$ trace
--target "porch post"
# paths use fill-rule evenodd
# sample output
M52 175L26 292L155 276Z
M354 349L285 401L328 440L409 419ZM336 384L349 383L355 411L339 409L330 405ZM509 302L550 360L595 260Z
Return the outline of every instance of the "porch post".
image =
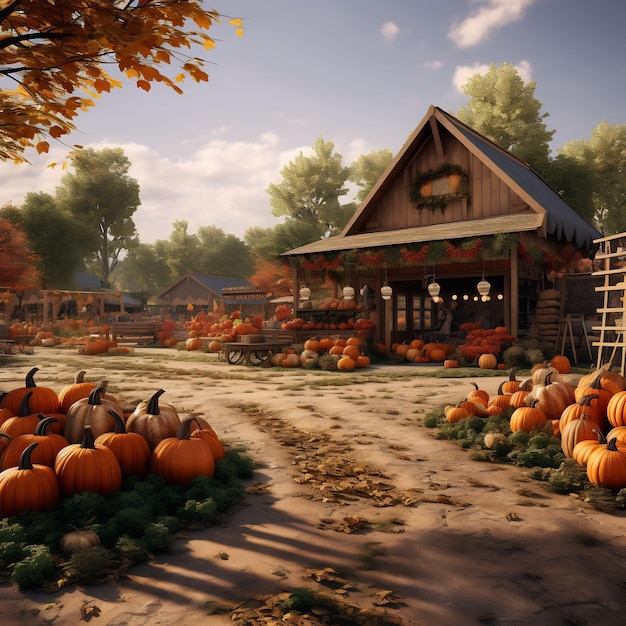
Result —
M516 248L512 248L510 252L510 265L511 269L510 274L510 282L508 286L508 295L505 291L505 303L509 302L510 310L510 331L512 335L518 336L519 330L519 298L518 279L519 270L517 250Z

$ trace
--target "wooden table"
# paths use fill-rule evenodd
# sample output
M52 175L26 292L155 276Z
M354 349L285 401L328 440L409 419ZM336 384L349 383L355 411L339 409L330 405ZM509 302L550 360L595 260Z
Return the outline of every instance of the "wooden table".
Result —
M260 365L266 362L274 354L282 351L287 344L286 343L270 342L246 343L240 342L228 342L222 344L222 350L221 352L223 360L231 364L240 364L244 362L249 365Z

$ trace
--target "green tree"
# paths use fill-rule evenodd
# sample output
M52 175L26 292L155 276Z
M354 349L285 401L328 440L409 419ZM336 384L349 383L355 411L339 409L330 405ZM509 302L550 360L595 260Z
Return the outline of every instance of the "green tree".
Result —
M80 229L71 215L60 209L54 197L49 194L41 192L31 192L26 195L20 210L20 220L32 250L36 250L39 258L37 264L41 277L43 288L51 288L70 289L75 288L75 274L84 268L83 260L86 251L84 247Z
M286 222L279 224L272 228L250 227L244 232L244 239L253 257L269 261L278 259L282 253L313 241L319 238L319 230L316 225L295 219L288 219Z
M113 273L113 279L121 290L141 295L142 299L159 293L173 282L171 273L167 263L161 246L139 243L128 251L127 255L119 262Z
M175 280L179 278L188 272L193 271L198 271L199 261L201 255L200 242L197 235L188 233L188 222L185 220L178 220L173 223L173 230L168 241L160 240L154 243L163 250L163 255L168 266L172 277Z
M89 148L73 152L71 162L76 172L64 175L56 192L57 204L75 219L88 250L87 259L87 266L95 271L106 285L110 282L110 274L118 262L121 254L136 244L136 229L132 217L140 203L138 182L128 174L131 164L121 148L105 148L99 151Z
M500 66L491 63L488 73L472 75L465 84L463 90L470 98L466 106L460 108L456 115L460 120L541 173L545 172L549 162L550 149L549 144L555 132L548 130L544 121L549 114L540 112L542 105L535 97L536 82L532 81L525 84L513 64L505 63Z
M595 223L594 214L593 195L596 183L596 177L587 166L575 159L559 153L550 163L545 174L546 179L571 207L589 223Z
M387 168L393 159L393 153L387 149L381 149L358 157L350 166L350 175L349 180L357 184L360 188L356 196L357 203L361 203L365 199Z
M206 226L198 228L197 235L200 244L201 256L199 269L200 273L226 276L243 277L249 275L253 272L253 262L247 245L233 234L227 234L220 228L213 226Z
M597 228L608 235L626 231L626 125L610 125L604 120L592 132L590 140L573 141L566 144L559 150L560 154L575 161L596 178L592 197L593 207L593 219Z
M350 175L350 168L342 166L342 156L334 151L334 144L319 137L313 146L314 156L306 157L302 152L292 161L281 169L280 173L284 180L278 184L271 184L267 189L273 208L272 214L277 217L285 217L287 222L294 220L302 222L309 226L315 235L306 241L299 241L298 246L317 239L339 233L354 212L354 205L342 206L339 199L349 192L345 184Z

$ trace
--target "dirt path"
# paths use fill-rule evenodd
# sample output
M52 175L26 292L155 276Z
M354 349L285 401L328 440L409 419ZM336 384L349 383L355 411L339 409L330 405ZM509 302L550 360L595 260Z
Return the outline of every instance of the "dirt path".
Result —
M216 362L214 355L198 355L195 360L174 351L139 349L135 357L79 357L74 351L38 349L35 355L10 356L2 363L0 390L22 386L23 376L33 366L39 367L36 384L61 389L79 369L86 369L88 380L108 379L110 392L132 405L160 388L181 413L198 413L206 417L227 445L244 446L258 464L248 501L222 524L177 540L174 551L128 571L127 576L102 586L63 589L53 594L22 592L8 585L0 587L3 624L76 624L87 607L94 623L110 626L168 624L233 624L229 608L256 609L257 619L239 623L269 623L277 593L307 586L344 604L346 611L388 611L388 624L576 624L613 625L622 622L626 603L626 522L623 515L598 513L576 498L552 494L515 467L474 462L466 452L423 427L423 417L434 408L461 398L472 388L468 380L423 377L424 369L394 366L364 370L354 375L241 367ZM493 394L502 378L475 379ZM268 608L259 610L268 594Z

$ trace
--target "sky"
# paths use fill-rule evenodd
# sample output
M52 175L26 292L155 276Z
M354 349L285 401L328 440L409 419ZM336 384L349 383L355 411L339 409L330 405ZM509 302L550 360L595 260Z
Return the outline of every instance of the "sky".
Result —
M515 65L524 80L536 82L535 97L541 102L547 128L556 131L551 146L554 153L570 140L590 140L593 129L604 120L611 125L626 124L626 2L622 0L320 0L219 0L210 6L225 16L244 18L244 37L237 37L227 18L210 30L217 44L212 51L195 51L208 61L209 83L184 82L182 97L156 85L148 94L129 82L99 99L95 107L78 118L69 142L95 148L121 147L132 164L129 174L139 181L141 204L133 216L141 243L170 238L175 220L187 220L190 234L203 226L214 226L243 239L247 227L271 228L284 219L273 217L267 186L282 181L280 170L300 153L307 155L318 137L332 142L346 166L362 154L386 148L396 154L433 104L453 114L469 101L460 87L469 76L505 62ZM67 147L57 143L46 156L30 150L25 154L31 164L0 163L0 207L9 201L19 206L28 192L54 193L64 171L46 166L66 159ZM354 188L342 201L354 200Z

